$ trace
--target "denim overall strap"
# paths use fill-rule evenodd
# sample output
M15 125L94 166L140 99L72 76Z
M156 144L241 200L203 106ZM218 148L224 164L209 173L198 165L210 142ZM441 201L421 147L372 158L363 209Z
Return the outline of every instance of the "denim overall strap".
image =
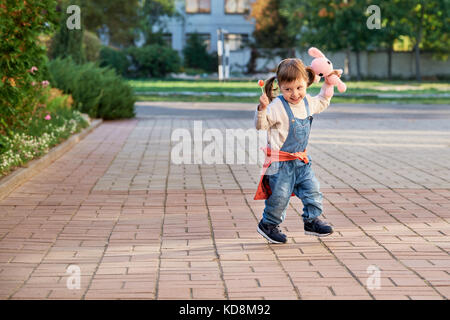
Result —
M306 98L305 96L304 99L303 99L307 113L307 117L308 119L311 115L309 107L309 103L307 99Z
M308 143L310 129L312 120L311 115L304 119L295 118L290 107L288 103L283 96L280 96L280 100L281 100L288 116L289 120L289 132L283 145L280 150L283 151L293 153L301 151L304 151ZM308 116L310 113L306 98L304 100Z
M279 96L279 97L282 102L284 107L286 111L290 122L295 118L289 105L282 95ZM308 101L305 96L303 100L304 101L305 107L307 113L307 117L309 120L313 120L309 117L311 117L311 115Z
M279 97L282 102L289 119L289 122L293 122L291 121L295 118L290 107L288 103L281 94ZM290 127L289 129L290 131L291 126L288 127Z

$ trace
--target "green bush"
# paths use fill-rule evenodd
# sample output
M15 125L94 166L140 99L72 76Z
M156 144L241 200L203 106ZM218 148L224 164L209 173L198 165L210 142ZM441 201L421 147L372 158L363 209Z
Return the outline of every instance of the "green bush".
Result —
M46 103L42 100L40 92L41 86L33 86L31 82L40 83L44 79L39 71L45 62L46 50L39 39L39 35L52 32L57 16L55 12L56 2L52 0L28 0L26 1L1 1L0 6L0 113L0 136L10 135L16 130L27 127L33 114L39 106Z
M46 117L34 117L25 130L21 131L15 131L11 136L0 136L0 177L7 174L14 169L28 162L45 154L54 146L60 143L89 125L78 111L63 107L59 108L54 106L53 111L48 113ZM61 102L63 100L56 99Z
M100 49L99 63L101 67L110 67L116 70L117 73L123 76L126 76L130 64L125 53L119 50L109 47L105 46Z
M184 66L188 68L195 69L199 69L203 70L207 72L213 72L217 71L218 63L218 59L217 54L208 54L206 46L198 34L191 34L187 41L184 50L183 48L184 62Z
M181 59L176 51L166 46L156 44L140 47L133 47L128 49L127 52L131 55L136 71L134 76L141 77L154 77L161 78L170 73L179 71L181 64Z
M54 146L69 138L73 134L88 126L88 122L84 119L80 112L72 109L72 96L64 95L60 90L46 86L45 87L36 89L41 93L42 100L47 104L40 104L36 105L28 120L26 127L16 127L14 131L7 135L0 135L0 176L6 175L17 167L21 166L31 160L37 158L46 153ZM39 87L39 83L34 86Z
M97 67L94 63L89 63L78 65L70 58L64 59L56 59L50 62L48 66L53 86L57 87L67 94L71 94L73 98L75 108L93 118L114 119L135 117L134 108L135 99L132 89L121 77L117 75L113 69Z
M90 62L94 62L98 61L101 47L101 42L100 40L95 33L86 30L84 31L83 40L83 45L86 58L86 60Z

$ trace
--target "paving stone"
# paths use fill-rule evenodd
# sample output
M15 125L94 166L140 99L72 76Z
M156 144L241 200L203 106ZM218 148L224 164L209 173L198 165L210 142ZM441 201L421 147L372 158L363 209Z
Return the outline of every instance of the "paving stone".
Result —
M141 110L136 119L105 122L62 157L0 201L0 299L416 299L448 299L450 295L449 255L450 219L450 114L446 109L434 106L415 106L333 105L315 119L308 149L324 198L323 219L332 225L335 232L327 238L317 238L305 235L301 216L303 204L293 197L281 228L289 237L285 245L271 245L255 231L265 203L252 199L260 177L263 154L258 148L265 145L264 132L260 137L253 127L253 113L247 118L234 116L232 104L219 106L228 114L225 118L199 117L153 115ZM194 125L223 134L224 144L216 149L223 163L193 163L201 157L208 160L198 148L211 148L210 142L195 136ZM188 142L190 163L176 163L173 152L177 142L172 139L177 128L190 135ZM67 289L68 269L71 264L80 267L81 289ZM243 129L257 138L253 141L227 140L227 130ZM380 287L372 290L369 286L378 275ZM237 163L238 157L229 162L236 155L245 158L243 163ZM184 109L194 108L189 104L184 104Z

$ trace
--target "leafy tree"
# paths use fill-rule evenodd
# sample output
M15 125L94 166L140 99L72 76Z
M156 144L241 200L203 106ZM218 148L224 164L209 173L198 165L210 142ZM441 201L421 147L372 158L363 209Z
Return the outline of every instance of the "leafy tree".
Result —
M41 97L40 91L31 83L44 80L41 72L46 62L46 49L38 40L39 35L51 33L57 20L55 12L55 2L51 0L29 0L25 1L10 0L0 2L0 120L0 138L9 135L14 128L29 126L31 116L39 105Z
M300 0L283 0L280 14L285 17L288 23L285 27L288 34L292 37L296 37L296 44L300 49L304 50L313 45L325 50L337 50L343 46L338 42L339 38L336 37L335 27L334 29L332 23L334 17L334 13L328 11L331 0L316 0L312 1Z
M298 35L298 46L303 50L312 45L320 46L322 49L331 51L346 50L348 56L351 51L355 52L357 59L357 70L358 80L360 77L359 52L373 48L385 48L388 52L388 75L391 76L393 46L396 41L405 36L413 41L416 61L416 78L420 82L420 50L429 50L434 52L434 56L444 59L448 58L450 45L450 41L448 37L450 25L448 14L450 10L450 0L396 0L380 2L382 24L380 29L369 30L366 26L367 14L363 14L372 2L365 0L283 0L281 13L288 19L288 30L291 35Z
M448 57L450 45L450 41L448 37L450 25L448 14L450 9L450 4L449 0L404 0L406 6L411 9L408 12L408 19L404 19L405 24L407 24L409 30L408 34L414 42L414 47L416 71L416 80L421 82L420 57L420 49L426 49L435 51L435 56L439 56L444 59Z
M286 31L285 27L287 23L287 20L285 16L280 15L280 1L274 0L256 0L252 5L252 9L249 18L253 18L255 21L255 28L253 34L254 39L260 48L282 49L282 50L295 53L295 35L289 34Z
M162 17L170 17L177 16L175 8L175 4L174 0L145 0L142 7L141 13L139 17L139 30L143 33L145 41L145 45L157 44L161 45L165 45L163 38L163 32L166 26L165 21Z
M130 0L126 1L120 0L80 0L82 4L82 13L84 26L89 30L98 33L96 34L105 33L109 36L110 44L122 48L132 46L143 34L145 41L144 45L151 44L164 44L162 35L165 25L163 17L167 16L171 17L176 15L175 5L174 0Z
M86 62L86 57L83 44L84 32L84 28L71 30L67 27L66 23L68 16L66 12L68 6L73 4L80 5L80 1L76 0L64 0L59 3L58 10L60 14L59 19L59 28L52 41L50 53L51 58L54 59L58 57L63 58L70 56L75 62L80 64Z
M252 40L247 40L246 46L251 49L251 56L247 68L249 73L256 73L256 59L260 57L265 57L270 59L278 56L285 57L291 57L295 56L295 44L296 46L295 35L287 34L285 27L287 23L286 17L280 14L280 1L276 0L257 0L251 4L251 9L250 13L246 18L250 20L254 20L255 26L252 36Z
M345 1L335 0L285 0L282 5L281 14L287 18L288 22L287 30L291 36L298 35L298 45L302 50L306 50L309 46L315 46L327 51L332 51L345 50L347 53L347 62L349 59L349 55L351 51L355 52L357 63L357 78L360 79L361 75L359 57L359 53L367 48L371 36L370 31L366 25L366 19L365 12L368 5L366 0L349 0Z
M449 36L450 32L450 0L443 0L441 1L434 1L435 6L430 6L427 14L428 18L424 25L425 27L425 35L422 39L423 48L426 50L432 50L436 59L446 60L449 58L450 50L450 40Z
M81 4L82 24L89 30L98 34L101 32L108 34L110 43L115 44L120 47L125 47L130 45L134 45L135 34L134 33L135 28L138 27L138 18L140 9L139 4L141 0L129 0L125 1L121 0L80 0Z
M405 21L408 19L408 13L410 9L404 5L404 0L393 0L380 3L381 17L381 28L372 34L371 43L376 47L384 48L386 50L388 57L387 72L388 78L392 78L392 58L394 50L394 45L398 39L399 40L402 35L406 35L408 32L408 27Z
M360 52L367 50L372 38L378 31L377 29L369 30L367 26L367 17L365 14L367 8L369 5L367 0L349 0L345 2L334 0L331 5L335 14L335 20L334 29L338 36L340 36L339 41L348 52L351 51L355 53L356 59L356 72L358 82L362 79L361 73Z

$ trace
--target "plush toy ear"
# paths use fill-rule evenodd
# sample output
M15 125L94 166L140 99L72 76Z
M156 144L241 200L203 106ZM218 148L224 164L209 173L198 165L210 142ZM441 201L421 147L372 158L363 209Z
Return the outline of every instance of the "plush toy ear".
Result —
M316 58L325 58L325 55L318 49L314 47L312 47L308 50L308 54L313 57Z

